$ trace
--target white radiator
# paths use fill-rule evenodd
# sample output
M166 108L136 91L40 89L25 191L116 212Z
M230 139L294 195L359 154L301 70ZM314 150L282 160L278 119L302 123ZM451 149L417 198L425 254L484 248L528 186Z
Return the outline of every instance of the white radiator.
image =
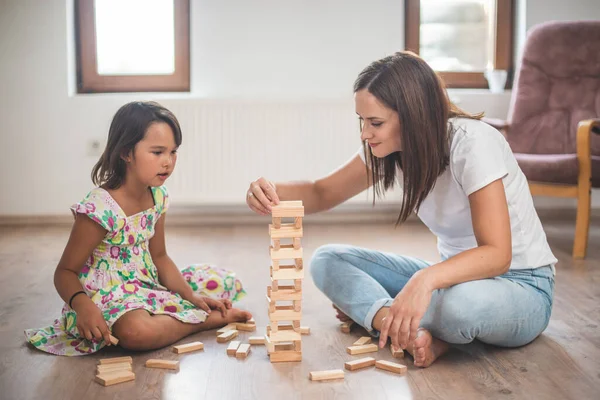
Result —
M183 143L180 149L177 168L167 183L175 205L244 205L246 191L250 182L260 176L275 181L309 179L315 179L329 173L352 157L360 147L358 120L354 110L354 103L351 97L348 101L313 101L309 103L291 102L265 102L186 100L163 100L163 104L171 109L180 121L183 132ZM370 194L364 193L349 202L369 204L372 200Z

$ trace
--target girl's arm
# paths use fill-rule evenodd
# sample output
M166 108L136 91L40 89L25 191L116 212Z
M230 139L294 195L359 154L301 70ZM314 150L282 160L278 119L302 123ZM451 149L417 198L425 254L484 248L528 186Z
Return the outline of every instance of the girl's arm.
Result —
M79 273L94 250L102 241L106 234L106 230L86 216L77 214L69 239L58 264L54 276L54 284L61 298L68 304L74 294L84 290L79 280ZM75 296L72 301L71 306L77 314L77 325L80 335L90 340L94 338L99 340L104 339L110 346L110 332L101 311L86 294L81 293Z
M310 214L330 209L342 203L369 188L372 184L368 170L358 154L342 166L328 175L315 181L300 181L275 183L275 188L266 179L262 178L252 182L246 196L246 200L251 209L260 214L265 215L270 214L270 204L278 204L279 200L299 200L303 201L305 213ZM254 196L247 196L251 191Z
M184 299L209 313L211 309L219 309L225 317L227 308L231 308L231 304L228 300L223 302L206 297L202 297L196 294L191 287L185 280L180 271L167 253L165 241L165 229L164 229L166 214L162 214L155 226L155 234L149 244L150 254L158 272L160 282L169 290L178 294Z
M469 199L474 233L478 246L430 267L421 270L415 274L396 297L382 325L380 343L383 348L389 334L394 346L404 348L415 338L420 322L428 307L434 290L445 288L464 282L494 277L507 272L512 261L512 240L509 214L503 182L499 179L470 195Z

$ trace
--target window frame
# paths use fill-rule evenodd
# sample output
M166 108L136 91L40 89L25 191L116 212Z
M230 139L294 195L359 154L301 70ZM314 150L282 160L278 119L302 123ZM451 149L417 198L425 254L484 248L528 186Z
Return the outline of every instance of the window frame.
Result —
M77 93L146 92L190 92L190 0L174 0L175 58L175 69L173 74L167 75L99 75L97 69L96 34L94 12L94 0L75 0L75 28L77 71Z
M496 0L496 42L494 58L494 68L507 71L508 75L506 88L510 88L512 83L513 67L513 48L514 0ZM420 6L421 0L405 0L405 49L413 52L419 55L420 45ZM437 71L436 71L444 82L447 88L489 88L488 83L484 76L483 72L438 71Z

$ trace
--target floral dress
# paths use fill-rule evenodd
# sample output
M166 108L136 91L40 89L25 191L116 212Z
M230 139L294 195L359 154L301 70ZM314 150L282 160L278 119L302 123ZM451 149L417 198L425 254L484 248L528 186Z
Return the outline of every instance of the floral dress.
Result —
M158 273L149 250L149 241L155 234L154 228L157 221L168 208L169 198L165 187L152 188L155 207L128 217L107 191L101 188L95 188L79 203L70 207L74 215L84 214L107 230L106 236L86 262L79 275L79 279L86 293L102 312L109 328L125 313L132 310L143 309L152 314L168 315L187 323L201 323L205 321L207 314L165 287L158 281ZM76 325L76 313L65 303L60 318L55 320L53 325L39 329L29 329L25 331L26 339L37 348L52 354L73 356L94 353L106 345L103 340L89 340L79 335ZM206 264L194 264L180 272L195 292L218 299L229 299L234 302L246 295L242 285L234 273Z

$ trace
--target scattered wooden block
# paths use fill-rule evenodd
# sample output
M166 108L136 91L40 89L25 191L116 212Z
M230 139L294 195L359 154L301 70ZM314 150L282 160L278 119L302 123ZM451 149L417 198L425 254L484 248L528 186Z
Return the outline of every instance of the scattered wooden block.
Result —
M300 327L300 331L301 335L309 335L310 333L310 327L304 326L302 327Z
M220 343L224 343L229 341L237 337L239 333L237 330L230 330L225 332L218 336L217 337L217 342Z
M132 359L129 355L125 357L120 357L112 358L100 359L99 362L100 365L112 364L123 363L127 362L131 364L132 363Z
M249 344L243 343L245 344L241 344L237 350L236 354L236 358L239 359L245 359L249 354L251 350L251 348L250 344Z
M353 343L353 346L359 346L367 344L369 344L372 342L372 338L370 337L362 337Z
M404 365L387 361L383 360L379 360L375 363L376 368L385 370L399 374L403 374L407 372L407 367Z
M344 379L344 370L329 370L327 371L313 371L309 373L309 379L312 381L325 381L339 379Z
M170 370L179 370L179 361L173 360L148 359L150 360L147 360L145 366L148 368L169 369Z
M401 359L404 358L404 353L402 349L400 348L396 350L394 350L393 346L390 345L390 349L393 357L397 359Z
M228 356L235 356L239 346L240 346L241 342L239 341L231 341L226 351Z
M248 324L256 325L256 324L255 320L256 319L252 318L248 320L247 319L246 324Z
M181 354L196 351L203 350L204 346L202 342L193 342L186 344L174 346L173 347L172 349L174 353Z
M127 370L132 371L132 366L130 363L126 362L127 363L119 363L111 364L97 365L97 374L101 374L106 372L110 372L122 370Z
M367 345L355 346L351 346L346 349L348 354L355 355L373 352L377 352L379 347L375 344L365 344Z
M236 329L239 331L243 331L252 332L256 331L256 326L255 324L241 323L237 323L236 325Z
M231 323L217 330L216 333L217 336L222 334L228 331L237 329L237 324L235 323Z
M131 381L135 379L135 375L132 371L122 370L121 371L117 371L109 373L102 374L96 375L95 381L99 383L104 386L109 386L124 382Z
M264 336L253 336L249 338L249 343L252 345L263 345L265 344L265 340Z
M111 334L110 333L109 337L111 345L112 345L116 346L118 344L119 340Z
M356 322L352 321L347 321L349 322L345 322L340 325L340 328L343 333L350 333L352 326Z
M376 360L374 358L370 357L360 359L356 360L347 362L344 365L347 370L353 371L361 369L368 367L373 366L376 364Z

